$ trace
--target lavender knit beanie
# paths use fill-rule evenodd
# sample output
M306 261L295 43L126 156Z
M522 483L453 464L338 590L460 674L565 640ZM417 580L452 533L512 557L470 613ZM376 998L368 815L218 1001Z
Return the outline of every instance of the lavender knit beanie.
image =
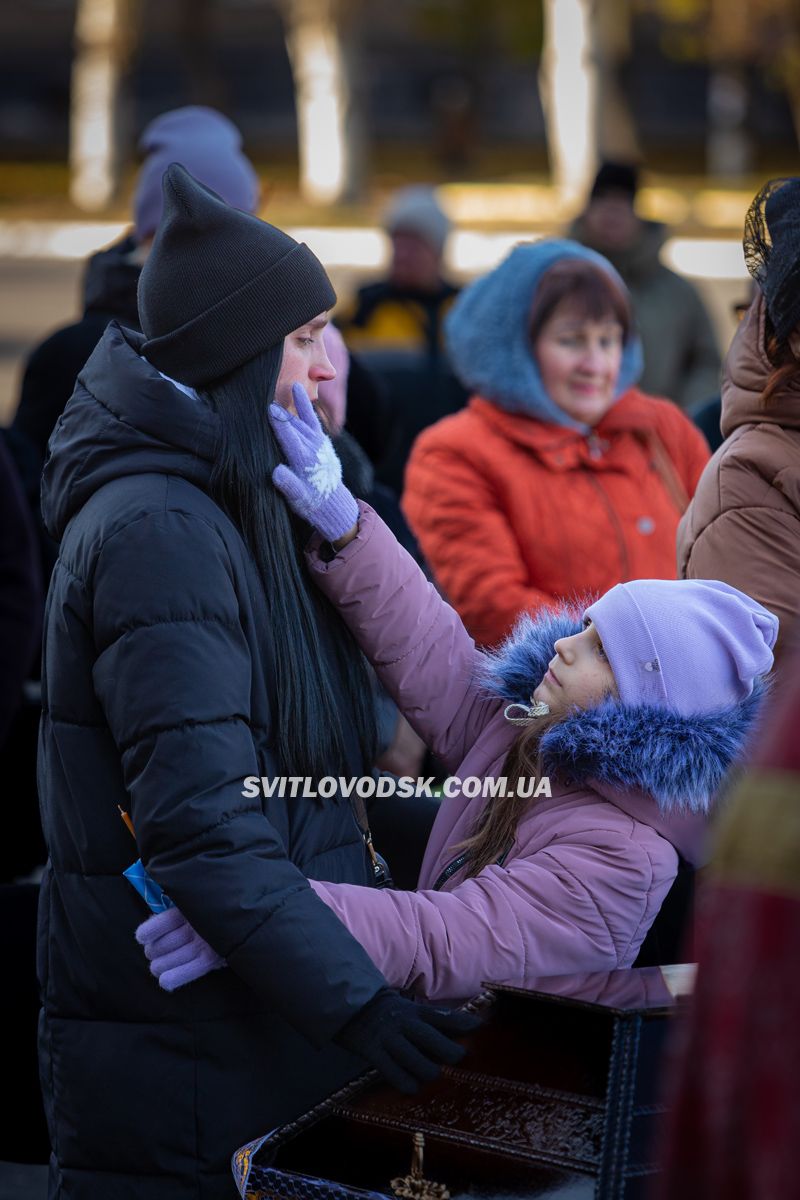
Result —
M245 212L255 213L259 198L259 182L254 168L242 151L242 137L237 127L220 112L206 106L187 106L161 114L147 125L139 141L139 150L146 156L138 176L134 198L135 237L138 243L154 234L161 220L163 209L162 178L167 167L174 162L182 164L195 179L210 188L231 206Z
M639 580L616 585L584 613L595 624L614 674L622 703L628 705L650 704L669 708L685 716L730 708L751 694L756 679L767 674L772 666L779 621L772 613L742 592L722 582L709 580Z

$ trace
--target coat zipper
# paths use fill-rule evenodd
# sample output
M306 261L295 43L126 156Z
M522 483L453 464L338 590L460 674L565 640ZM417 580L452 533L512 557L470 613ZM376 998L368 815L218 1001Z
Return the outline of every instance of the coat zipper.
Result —
M623 580L628 580L630 576L630 565L627 544L624 531L611 501L600 482L596 477L594 473L590 471L588 476L595 490L600 496L613 529L616 533L620 554Z
M374 847L371 831L368 827L362 834L369 856L374 880L376 883L384 877L384 870L381 865Z
M464 866L469 857L469 852L465 851L452 861L441 873L433 885L432 890L440 890L447 881L459 870ZM496 861L496 865L502 866L509 854L513 844L513 840L503 852Z
M464 865L468 857L468 852L463 852L444 869L433 885L433 890L440 890L443 885Z

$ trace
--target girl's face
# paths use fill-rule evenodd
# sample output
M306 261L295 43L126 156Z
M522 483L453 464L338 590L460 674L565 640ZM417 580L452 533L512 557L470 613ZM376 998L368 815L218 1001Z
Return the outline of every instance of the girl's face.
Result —
M323 340L323 331L328 322L328 314L323 312L305 325L285 336L283 358L276 386L275 403L295 413L291 387L297 382L303 386L313 403L318 400L318 386L320 382L335 379L336 372L328 357Z
M543 679L533 693L533 699L547 703L552 714L559 716L574 708L584 709L594 706L606 697L618 695L615 679L595 626L589 620L581 633L555 641L555 654Z
M612 405L623 355L623 328L612 314L599 320L586 317L569 297L558 305L542 327L532 347L544 388L552 401L571 417L590 426L596 425Z

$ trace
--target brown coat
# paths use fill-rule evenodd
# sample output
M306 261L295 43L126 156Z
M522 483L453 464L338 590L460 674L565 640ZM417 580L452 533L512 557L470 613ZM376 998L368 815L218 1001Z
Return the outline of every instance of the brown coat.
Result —
M789 630L800 612L800 378L765 408L760 402L771 368L764 350L764 306L759 296L741 324L728 353L723 373L721 429L726 439L705 468L693 500L678 529L678 569L680 577L719 579L744 591L772 611L780 619L781 631L776 652L778 660Z

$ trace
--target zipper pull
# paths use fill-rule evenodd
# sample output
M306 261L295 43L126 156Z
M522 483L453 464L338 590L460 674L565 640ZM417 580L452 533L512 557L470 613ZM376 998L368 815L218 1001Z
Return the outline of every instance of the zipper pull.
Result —
M371 860L373 871L376 876L380 875L382 872L373 843L371 832L368 828L364 835L365 844Z

